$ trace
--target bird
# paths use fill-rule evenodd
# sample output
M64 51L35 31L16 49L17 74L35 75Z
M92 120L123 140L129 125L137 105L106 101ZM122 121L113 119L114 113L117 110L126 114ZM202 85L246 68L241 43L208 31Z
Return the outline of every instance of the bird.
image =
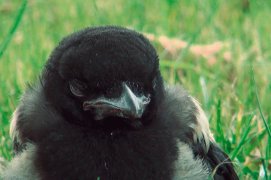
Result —
M4 179L50 180L69 179L111 180L115 179L122 180L146 180L217 179L239 179L229 156L221 149L215 141L210 130L208 120L198 101L193 97L181 86L169 86L164 82L159 67L159 57L154 47L145 36L134 30L118 26L99 26L85 28L64 37L50 55L43 69L39 79L34 85L30 85L22 96L19 104L13 114L10 131L13 142L14 157L0 176Z

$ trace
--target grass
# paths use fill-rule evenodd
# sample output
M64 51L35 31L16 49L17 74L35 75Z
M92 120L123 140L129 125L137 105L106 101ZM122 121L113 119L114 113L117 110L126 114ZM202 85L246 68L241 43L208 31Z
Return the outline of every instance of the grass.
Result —
M78 1L29 0L25 8L21 0L0 0L0 45L1 49L0 68L0 155L7 160L11 160L11 141L8 134L10 118L28 82L35 82L44 64L50 53L63 36L87 26L92 26L112 24L126 26L145 33L151 33L157 38L152 42L158 50L162 74L169 84L183 84L201 103L209 118L212 131L218 143L230 156L234 161L241 179L271 179L271 140L270 131L271 121L270 117L271 101L270 95L271 91L271 55L270 18L271 2L263 0L227 0L214 0L204 1L188 0L146 1L140 0L90 1L76 0ZM186 46L175 53L171 53L164 47L173 43L160 44L159 37L163 35L170 38L176 38L187 42ZM210 56L196 55L194 50L200 45L212 44L219 41L224 46L218 51Z

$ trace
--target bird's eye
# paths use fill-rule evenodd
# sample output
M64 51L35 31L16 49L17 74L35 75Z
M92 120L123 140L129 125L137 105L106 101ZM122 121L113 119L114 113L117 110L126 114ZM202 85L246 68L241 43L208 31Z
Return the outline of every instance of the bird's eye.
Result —
M87 86L85 83L77 79L74 79L70 81L69 84L70 90L72 93L74 95L78 97L83 97L84 95L84 91L86 90Z

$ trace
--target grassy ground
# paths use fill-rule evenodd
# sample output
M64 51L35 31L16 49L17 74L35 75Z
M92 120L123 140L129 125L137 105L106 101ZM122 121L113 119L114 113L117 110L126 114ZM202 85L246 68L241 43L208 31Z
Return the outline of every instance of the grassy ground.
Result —
M129 27L145 33L149 33L155 36L153 43L158 50L161 61L161 69L166 81L171 84L182 84L190 91L192 95L198 98L208 115L213 133L217 141L235 162L241 179L271 179L271 135L267 132L271 124L270 116L271 102L271 35L270 19L271 2L266 0L218 0L200 1L192 0L142 1L138 0L92 1L76 0L78 1L29 0L18 28L14 28L14 36L9 36L22 4L22 0L0 0L0 117L0 155L9 160L11 156L11 142L8 134L10 117L18 101L28 82L35 82L49 54L63 36L87 26L114 24ZM1 49L6 41L7 47L1 56ZM180 40L185 41L185 47L179 47ZM8 38L12 38L8 45Z

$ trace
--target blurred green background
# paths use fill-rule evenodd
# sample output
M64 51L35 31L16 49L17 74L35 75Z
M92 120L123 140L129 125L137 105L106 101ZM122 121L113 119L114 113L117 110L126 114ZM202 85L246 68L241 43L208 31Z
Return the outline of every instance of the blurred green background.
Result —
M271 86L271 0L265 0L152 0L113 0L109 1L104 0L94 1L76 0L72 1L66 0L57 1L53 0L11 0L0 0L0 157L10 160L12 156L11 149L11 141L8 134L11 115L28 83L34 83L38 78L44 64L53 49L65 35L88 26L109 25L119 25L134 29L146 34L157 49L160 57L161 70L166 82L170 84L181 84L194 96L200 101L209 118L212 131L218 143L233 159L241 179L271 179L271 136L270 132Z

